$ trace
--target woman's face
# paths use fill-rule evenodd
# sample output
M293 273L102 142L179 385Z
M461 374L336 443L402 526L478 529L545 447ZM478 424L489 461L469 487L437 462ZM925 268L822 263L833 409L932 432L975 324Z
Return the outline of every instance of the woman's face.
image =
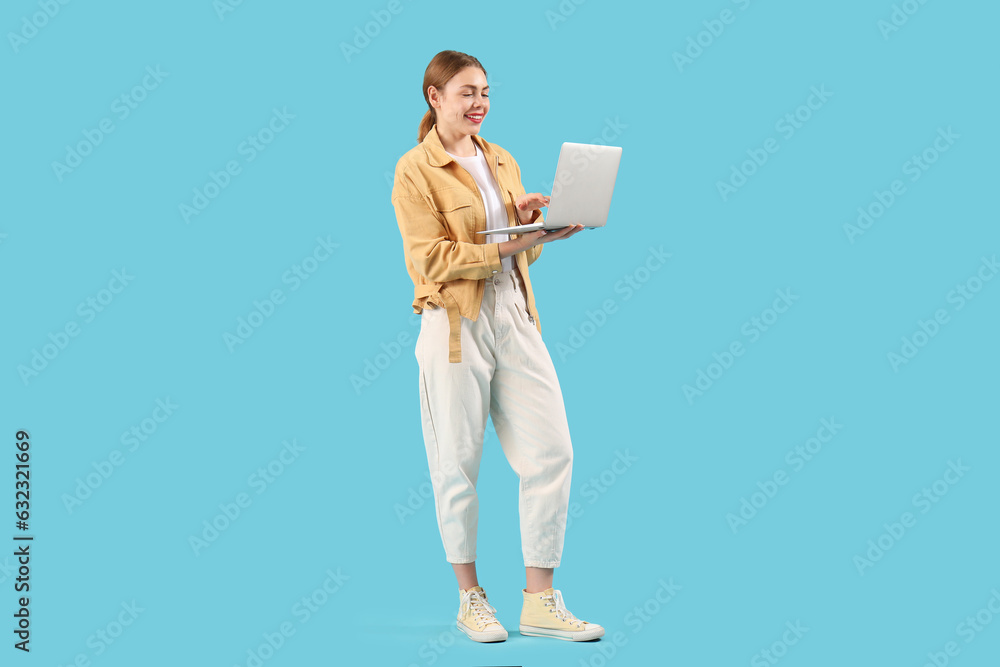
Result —
M485 75L482 70L476 67L466 67L458 72L440 91L431 85L428 90L429 98L436 111L436 123L444 129L454 133L469 135L478 134L482 122L489 110L488 85Z

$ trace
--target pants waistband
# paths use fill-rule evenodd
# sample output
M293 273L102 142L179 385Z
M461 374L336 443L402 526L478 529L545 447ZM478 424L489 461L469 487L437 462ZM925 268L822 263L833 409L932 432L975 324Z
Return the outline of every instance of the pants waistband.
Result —
M498 287L507 283L511 283L520 288L523 286L523 282L518 271L516 269L512 269L511 271L499 272L486 279L486 284Z

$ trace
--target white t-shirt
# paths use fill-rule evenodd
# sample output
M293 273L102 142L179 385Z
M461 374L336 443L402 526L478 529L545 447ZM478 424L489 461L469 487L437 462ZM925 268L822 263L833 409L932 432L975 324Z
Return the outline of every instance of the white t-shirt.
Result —
M503 199L498 185L489 168L484 155L476 146L477 155L468 157L458 156L448 153L453 158L470 173L476 183L485 206L487 222L486 230L510 227ZM486 243L499 243L509 240L509 234L486 234ZM512 256L501 259L502 270L508 272L512 270Z

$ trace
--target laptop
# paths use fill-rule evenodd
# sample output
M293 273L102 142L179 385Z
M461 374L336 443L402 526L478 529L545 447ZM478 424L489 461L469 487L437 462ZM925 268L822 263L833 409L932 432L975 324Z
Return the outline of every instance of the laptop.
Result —
M519 234L544 229L548 230L559 229L575 224L581 224L590 229L602 227L606 224L622 151L622 147L564 142L561 147L551 194L543 222L482 231L477 234Z

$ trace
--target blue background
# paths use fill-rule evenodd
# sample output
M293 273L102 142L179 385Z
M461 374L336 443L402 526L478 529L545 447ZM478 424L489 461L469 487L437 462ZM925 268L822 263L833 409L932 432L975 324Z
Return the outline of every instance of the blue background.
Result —
M5 629L4 664L252 665L264 644L262 664L520 665L770 664L765 649L786 665L925 665L929 653L961 667L996 664L1000 640L997 518L997 333L1000 286L988 265L998 251L995 2L908 2L890 32L893 2L526 3L268 3L250 0L222 12L210 1L153 4L13 1L4 4L3 88L6 92L0 260L4 317L1 380L6 532L13 537L13 434L26 428L32 442L32 651L23 656ZM389 196L394 163L413 144L425 105L419 89L427 62L443 48L471 52L488 68L492 106L481 133L517 157L527 191L546 191L561 142L612 138L624 151L608 227L549 247L531 271L547 343L560 375L576 452L572 501L577 506L556 581L576 615L607 627L603 641L578 645L517 635L522 579L515 477L490 434L481 473L480 579L512 637L502 645L478 645L455 636L456 586L436 529L419 422L410 284ZM906 188L861 235L844 230L897 179ZM238 345L225 340L275 289L283 301ZM824 418L842 426L799 470L786 455L817 436ZM239 169L189 221L180 212L232 160ZM15 608L13 557L0 558L0 607L8 620ZM276 110L293 116L252 159L242 142L268 128ZM52 167L82 142L87 155L68 173ZM927 149L935 160L914 182L906 164ZM754 172L728 197L718 190L736 168ZM762 165L741 165L771 137L778 147ZM891 363L907 337L923 344L906 363ZM769 312L780 290L796 297L784 313ZM790 137L777 123L795 112L805 119ZM285 624L294 631L270 652L265 640ZM147 432L133 451L121 437L133 427ZM957 137L936 155L933 141L948 128ZM671 258L650 272L651 247ZM313 269L306 281L289 279L296 264ZM813 86L831 95L807 108ZM961 624L980 613L979 631ZM114 131L94 135L105 118ZM946 323L926 325L942 309Z

